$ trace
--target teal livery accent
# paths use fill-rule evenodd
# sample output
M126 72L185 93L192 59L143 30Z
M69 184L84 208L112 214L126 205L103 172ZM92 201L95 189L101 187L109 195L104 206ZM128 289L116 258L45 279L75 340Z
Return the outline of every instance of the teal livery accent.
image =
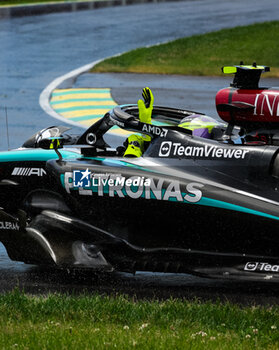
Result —
M226 209L234 211L243 212L249 214L260 216L276 220L279 220L279 217L262 212L234 204L222 201L215 199L204 197L202 197L200 201L196 203L190 203L186 201L183 201L183 203L193 204L206 206L218 208ZM172 197L168 199L169 201L178 202L176 198ZM183 197L187 194L185 193L181 193L182 197Z
M39 149L27 149L8 151L4 152L0 152L0 162L6 162L27 161L47 161L51 159L58 159L58 156L54 150L49 150L41 149L37 148ZM72 151L60 149L59 151L64 159L66 159L75 158L80 156L80 154Z
M159 126L166 126L173 125L173 124L165 122L163 122L156 120L152 119L152 125Z
M279 217L259 211L234 204L222 201L215 199L204 197L202 197L199 201L195 203L189 202L186 200L180 201L179 202L175 196L167 198L167 201L182 203L199 205L211 207L226 209L233 211L236 211L254 215L264 217L278 221ZM109 194L109 186L105 184L102 188L102 194ZM87 189L92 191L94 193L98 192L98 186L93 186ZM65 183L64 174L61 174L60 179L63 187L65 188ZM122 192L125 197L129 197L127 193L125 188L123 187ZM136 193L138 187L131 186L131 191ZM156 199L156 198L152 191L150 191L150 199ZM145 199L145 189L139 198ZM166 191L165 189L161 189L162 197L163 198ZM181 193L181 195L184 199L186 193ZM78 187L76 187L72 190L78 190ZM187 195L194 196L189 194Z
M115 159L106 158L102 158L98 157L99 158L91 157L84 157L84 159L90 159L102 162L105 165L110 166L129 167L141 170L148 172L156 173L160 174L162 173L156 172L153 170L147 169L143 167L142 166L127 162L128 161Z
M49 150L37 148L31 149L25 149L15 150L0 152L0 162L15 161L46 161L50 159L58 159L58 156L54 150ZM64 159L70 159L79 158L83 157L85 159L90 159L101 162L105 165L111 166L130 167L150 172L150 170L143 167L142 166L127 162L128 161L107 158L95 157L84 157L80 153L61 148L59 151Z
M244 207L238 205L209 198L203 197L199 203L196 204L198 204L206 206L210 206L218 208L228 209L229 210L243 212L249 214L260 216L276 220L279 220L279 217L262 212Z

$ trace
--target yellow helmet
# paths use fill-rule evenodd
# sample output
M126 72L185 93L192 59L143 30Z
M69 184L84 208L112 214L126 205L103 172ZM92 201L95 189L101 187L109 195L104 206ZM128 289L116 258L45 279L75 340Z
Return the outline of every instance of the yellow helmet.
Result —
M129 136L127 140L128 145L125 152L123 156L126 157L141 157L142 153L143 153L144 143L142 136L134 134L130 136Z

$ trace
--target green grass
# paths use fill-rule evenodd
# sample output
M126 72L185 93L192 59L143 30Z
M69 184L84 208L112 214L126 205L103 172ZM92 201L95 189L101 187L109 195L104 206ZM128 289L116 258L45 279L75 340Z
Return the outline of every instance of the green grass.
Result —
M93 72L125 72L148 73L173 74L196 75L205 75L214 76L221 75L221 67L225 65L231 65L238 64L242 59L246 65L255 62L272 67L272 71L267 75L279 77L279 22L275 21L223 30L203 35L198 35L180 39L168 43L146 48L140 48L126 53L118 57L108 59L93 68Z
M223 349L279 349L279 306L266 308L260 307L242 307L230 304L193 301L174 300L160 301L137 301L127 297L119 296L112 297L95 295L74 296L52 295L37 297L25 295L17 290L11 293L0 296L0 349L7 349L99 349L173 349Z

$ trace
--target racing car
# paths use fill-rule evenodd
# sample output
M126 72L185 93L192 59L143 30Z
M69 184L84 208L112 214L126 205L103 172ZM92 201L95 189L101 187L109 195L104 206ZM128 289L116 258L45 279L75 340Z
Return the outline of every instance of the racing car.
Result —
M72 136L65 127L49 127L35 134L18 149L0 153L0 239L12 260L67 269L90 269L97 272L123 271L133 273L140 271L188 273L206 277L263 281L279 281L279 239L276 234L279 227L279 208L278 193L279 189L278 102L279 90L257 87L261 72L268 71L266 66L246 66L242 62L239 66L223 67L223 72L235 74L231 87L217 92L216 105L220 117L227 123L215 123L209 138L197 136L191 128L181 128L181 120L198 113L201 121L204 115L193 111L154 106L152 114L152 124L144 123L139 120L137 105L117 106L86 130L82 135ZM142 157L124 157L120 147L113 148L106 142L106 135L113 126L150 136L151 140Z

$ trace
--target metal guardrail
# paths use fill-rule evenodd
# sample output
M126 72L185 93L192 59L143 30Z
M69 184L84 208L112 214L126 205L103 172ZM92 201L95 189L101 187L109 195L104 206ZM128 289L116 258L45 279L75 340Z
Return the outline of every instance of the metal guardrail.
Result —
M80 11L81 10L90 10L108 7L117 6L121 6L137 4L151 3L155 3L171 1L183 1L181 0L94 0L92 1L86 1L64 2L51 3L37 4L24 5L6 6L0 7L0 19L3 18L29 16L47 14L51 13Z

